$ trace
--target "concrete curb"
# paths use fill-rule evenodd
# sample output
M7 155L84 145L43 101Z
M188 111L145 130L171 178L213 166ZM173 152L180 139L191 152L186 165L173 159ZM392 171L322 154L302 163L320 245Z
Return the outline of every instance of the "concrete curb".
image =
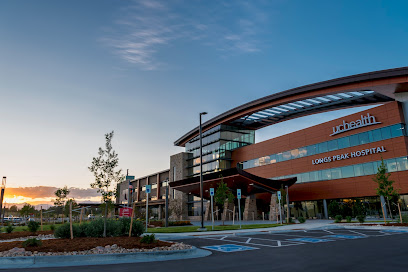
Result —
M14 257L0 257L0 269L21 268L57 267L74 266L99 265L110 264L132 263L147 262L172 260L187 259L205 257L213 254L209 251L193 247L192 249L169 251L143 252L132 253L110 254L80 255L48 256L36 256Z

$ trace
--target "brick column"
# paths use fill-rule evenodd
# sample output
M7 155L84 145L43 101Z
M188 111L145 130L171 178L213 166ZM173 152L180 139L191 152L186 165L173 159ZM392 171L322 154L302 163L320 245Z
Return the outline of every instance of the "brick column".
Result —
M157 174L157 199L160 199L160 174Z

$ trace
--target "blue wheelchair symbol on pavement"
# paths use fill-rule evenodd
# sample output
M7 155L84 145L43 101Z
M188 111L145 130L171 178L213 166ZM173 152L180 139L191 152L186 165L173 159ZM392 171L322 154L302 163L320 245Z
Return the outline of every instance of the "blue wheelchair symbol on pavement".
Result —
M313 238L309 238L303 237L305 238L300 238L288 239L286 240L293 241L301 242L316 243L325 242L334 241L332 240L327 239Z
M202 248L216 251L227 252L234 252L250 250L259 249L253 247L243 246L232 244L223 244L225 245L210 246L202 247Z
M365 236L349 235L329 235L324 237L333 238L338 238L349 239L353 239L366 238Z

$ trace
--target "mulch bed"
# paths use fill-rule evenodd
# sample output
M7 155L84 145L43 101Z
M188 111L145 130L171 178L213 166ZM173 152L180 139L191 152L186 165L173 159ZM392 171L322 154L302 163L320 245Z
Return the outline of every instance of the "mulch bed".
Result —
M27 231L20 231L18 232L4 233L0 233L0 240L6 240L13 239L30 236L44 235L53 234L53 231L38 231L34 233Z
M69 239L60 239L42 240L42 245L37 247L25 247L25 249L30 251L47 252L62 252L83 251L92 249L98 246L104 247L108 245L113 245L115 244L121 247L128 249L138 248L141 249L151 249L157 247L171 246L173 243L166 242L162 241L158 241L154 243L150 244L146 244L140 243L141 237L110 237L102 238L84 237L79 238ZM4 242L0 243L0 251L6 251L16 247L23 248L22 241L17 241L13 242Z

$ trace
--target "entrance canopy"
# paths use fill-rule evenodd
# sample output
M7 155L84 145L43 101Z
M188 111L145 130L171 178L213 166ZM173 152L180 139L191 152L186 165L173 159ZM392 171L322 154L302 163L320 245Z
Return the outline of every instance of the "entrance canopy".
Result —
M236 168L232 168L203 175L203 198L210 199L210 188L216 189L218 184L223 180L236 196L236 189L241 189L242 196L268 192L273 193L287 186L293 185L297 181L296 177L287 179L275 180L264 178L251 174L241 169ZM200 176L190 178L176 181L170 183L170 187L188 194L192 194L196 196L200 196Z

